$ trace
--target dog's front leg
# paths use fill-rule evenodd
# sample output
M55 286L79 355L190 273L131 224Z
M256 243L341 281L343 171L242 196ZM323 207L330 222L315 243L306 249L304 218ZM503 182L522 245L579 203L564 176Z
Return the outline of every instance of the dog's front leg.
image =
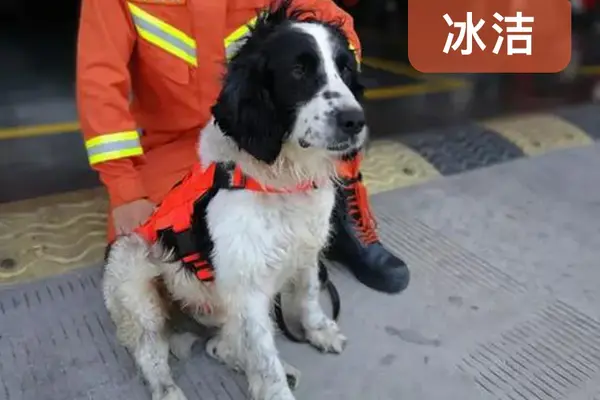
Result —
M256 400L295 400L289 387L284 368L279 358L275 343L272 323L269 312L270 308L270 299L261 291L257 290L243 294L239 293L235 295L235 301L228 303L229 317L217 336L208 341L207 350L209 354L229 364L237 364L243 369L247 377L252 398Z
M327 316L324 312L319 302L320 284L318 276L318 272L317 263L313 266L301 268L298 272L294 285L293 299L295 308L300 311L301 322L304 329L307 340L316 348L324 352L341 353L345 346L347 340L345 336L341 333L337 323Z
M152 394L152 400L185 400L186 397L178 386L174 383L168 363L168 358L169 346L167 340L161 334L150 331L145 331L141 336L134 352L134 357L150 387Z

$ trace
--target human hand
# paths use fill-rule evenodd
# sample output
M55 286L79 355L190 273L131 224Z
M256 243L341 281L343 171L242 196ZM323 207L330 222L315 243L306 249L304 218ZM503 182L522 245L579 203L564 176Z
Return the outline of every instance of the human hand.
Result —
M112 216L115 229L117 235L129 234L147 220L155 209L155 204L146 199L140 199L122 205L115 208L112 213Z

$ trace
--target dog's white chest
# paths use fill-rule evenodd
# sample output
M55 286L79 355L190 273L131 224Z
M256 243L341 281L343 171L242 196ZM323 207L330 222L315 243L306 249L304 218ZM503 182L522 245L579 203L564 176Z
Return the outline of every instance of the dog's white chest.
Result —
M207 218L209 229L214 245L213 259L219 268L228 270L215 271L218 274L235 273L240 270L251 270L250 275L281 271L293 272L308 262L314 264L318 253L327 242L330 224L329 220L334 201L334 189L329 185L318 190L288 194L270 194L245 191L223 191L216 195L207 208Z

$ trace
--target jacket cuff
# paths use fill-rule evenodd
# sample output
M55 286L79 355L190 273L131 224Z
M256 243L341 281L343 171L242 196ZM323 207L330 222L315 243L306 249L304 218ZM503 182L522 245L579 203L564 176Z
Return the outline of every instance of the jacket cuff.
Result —
M107 187L109 197L111 206L114 208L130 202L148 197L147 193L140 179L138 178L131 178L120 178L112 181Z

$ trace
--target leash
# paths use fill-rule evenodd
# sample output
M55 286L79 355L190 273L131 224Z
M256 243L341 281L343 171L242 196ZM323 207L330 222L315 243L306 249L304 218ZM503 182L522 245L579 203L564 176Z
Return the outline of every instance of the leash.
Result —
M318 264L319 272L319 280L321 288L321 291L326 290L328 293L331 301L332 309L332 319L337 322L341 311L341 302L338 290L329 278L329 274L326 267L320 259ZM281 293L279 293L275 296L274 303L274 312L275 320L279 329L283 332L286 337L293 342L300 343L306 342L306 338L298 336L291 331L285 321L281 304Z

